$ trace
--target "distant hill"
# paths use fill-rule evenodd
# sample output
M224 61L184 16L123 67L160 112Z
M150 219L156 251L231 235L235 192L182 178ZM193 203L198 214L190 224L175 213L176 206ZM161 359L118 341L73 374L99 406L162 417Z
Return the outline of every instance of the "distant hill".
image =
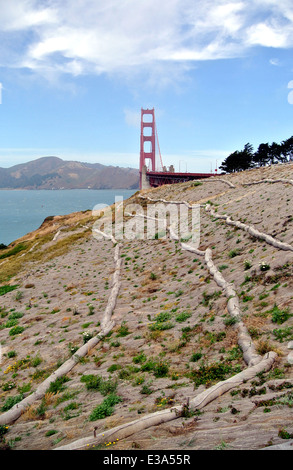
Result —
M108 166L97 163L92 164L84 162L70 161L65 161L60 158L53 156L47 156L23 164L19 164L8 168L0 168L0 189L135 189L139 187L139 173L137 169Z

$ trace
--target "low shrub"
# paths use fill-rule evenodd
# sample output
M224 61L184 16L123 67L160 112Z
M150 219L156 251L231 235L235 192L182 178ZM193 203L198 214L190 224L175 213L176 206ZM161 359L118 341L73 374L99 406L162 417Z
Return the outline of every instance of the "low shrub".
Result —
M193 381L196 387L202 384L209 385L216 382L224 380L228 377L236 373L240 372L240 366L233 367L231 364L227 364L224 362L217 363L213 363L209 365L202 365L197 369L195 369L190 372L190 376Z
M122 398L113 393L108 396L108 397L104 399L102 403L95 408L90 415L89 418L90 421L94 421L99 419L103 419L107 417L112 415L114 411L114 405L122 401Z
M275 304L273 308L267 313L272 313L272 322L274 323L281 324L288 320L291 315L288 309L284 310L280 310L278 306Z
M14 336L18 334L20 334L24 331L24 327L19 326L15 326L9 331L9 335L12 336Z
M0 286L0 296L4 295L9 292L14 290L19 286L17 285L3 285L5 286Z
M51 382L47 390L48 393L56 393L65 389L64 385L65 383L70 380L67 376L61 376L63 377L59 377L53 382Z

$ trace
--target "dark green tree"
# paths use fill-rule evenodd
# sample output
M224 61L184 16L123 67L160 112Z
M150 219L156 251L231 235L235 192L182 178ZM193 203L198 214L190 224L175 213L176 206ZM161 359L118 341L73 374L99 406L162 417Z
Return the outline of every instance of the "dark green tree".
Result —
M253 158L254 163L258 166L266 166L269 161L269 153L270 147L268 143L264 143L260 144L256 152L254 153Z
M275 142L270 143L261 143L255 153L253 151L253 146L249 143L247 143L242 151L235 151L226 158L219 167L223 172L230 173L245 170L258 166L264 166L268 164L285 163L293 160L293 135L279 144Z
M236 151L231 154L224 160L222 164L219 168L226 173L230 173L239 171L246 170L254 166L253 157L253 147L251 144L247 143L242 151Z
M280 161L281 161L281 146L275 142L274 142L270 145L269 152L269 160L271 164L274 164Z
M292 161L293 159L293 136L291 136L291 137L281 142L280 149L281 147L281 153L283 160L282 159L283 162Z

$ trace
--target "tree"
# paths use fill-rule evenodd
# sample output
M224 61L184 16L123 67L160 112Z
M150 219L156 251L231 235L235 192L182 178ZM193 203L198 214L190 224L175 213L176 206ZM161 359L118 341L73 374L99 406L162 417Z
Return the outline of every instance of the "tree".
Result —
M253 158L254 163L258 166L264 166L268 163L269 159L269 144L267 143L264 143L260 144L256 152L254 153Z
M226 173L230 173L235 172L238 170L238 159L239 151L235 151L235 152L231 154L223 161L222 165L219 166L219 170L220 169Z
M281 146L278 144L274 142L270 145L269 150L269 159L271 164L273 164L281 160Z
M291 136L291 137L281 143L280 150L281 148L281 154L283 157L283 161L292 161L293 159L293 136Z
M245 170L254 167L253 158L253 147L251 144L247 143L242 151L236 151L231 154L224 160L222 164L219 168L225 172L230 173Z
M243 151L235 151L226 158L219 167L223 172L230 173L240 171L252 168L256 166L265 166L268 164L274 164L279 162L284 163L289 161L293 161L293 135L279 144L275 142L270 143L261 143L255 153L253 151L253 146L249 143L245 144Z

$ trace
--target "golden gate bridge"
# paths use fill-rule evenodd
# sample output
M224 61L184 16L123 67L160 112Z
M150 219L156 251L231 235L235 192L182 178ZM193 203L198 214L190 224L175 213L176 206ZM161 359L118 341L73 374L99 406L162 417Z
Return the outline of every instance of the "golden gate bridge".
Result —
M163 165L155 119L155 114L154 109L145 109L141 108L141 124L140 147L140 164L139 168L140 180L140 189L147 189L147 188L160 186L164 184L171 184L215 176L216 173L190 173L176 172L172 164L168 169ZM158 152L159 158L155 158Z

